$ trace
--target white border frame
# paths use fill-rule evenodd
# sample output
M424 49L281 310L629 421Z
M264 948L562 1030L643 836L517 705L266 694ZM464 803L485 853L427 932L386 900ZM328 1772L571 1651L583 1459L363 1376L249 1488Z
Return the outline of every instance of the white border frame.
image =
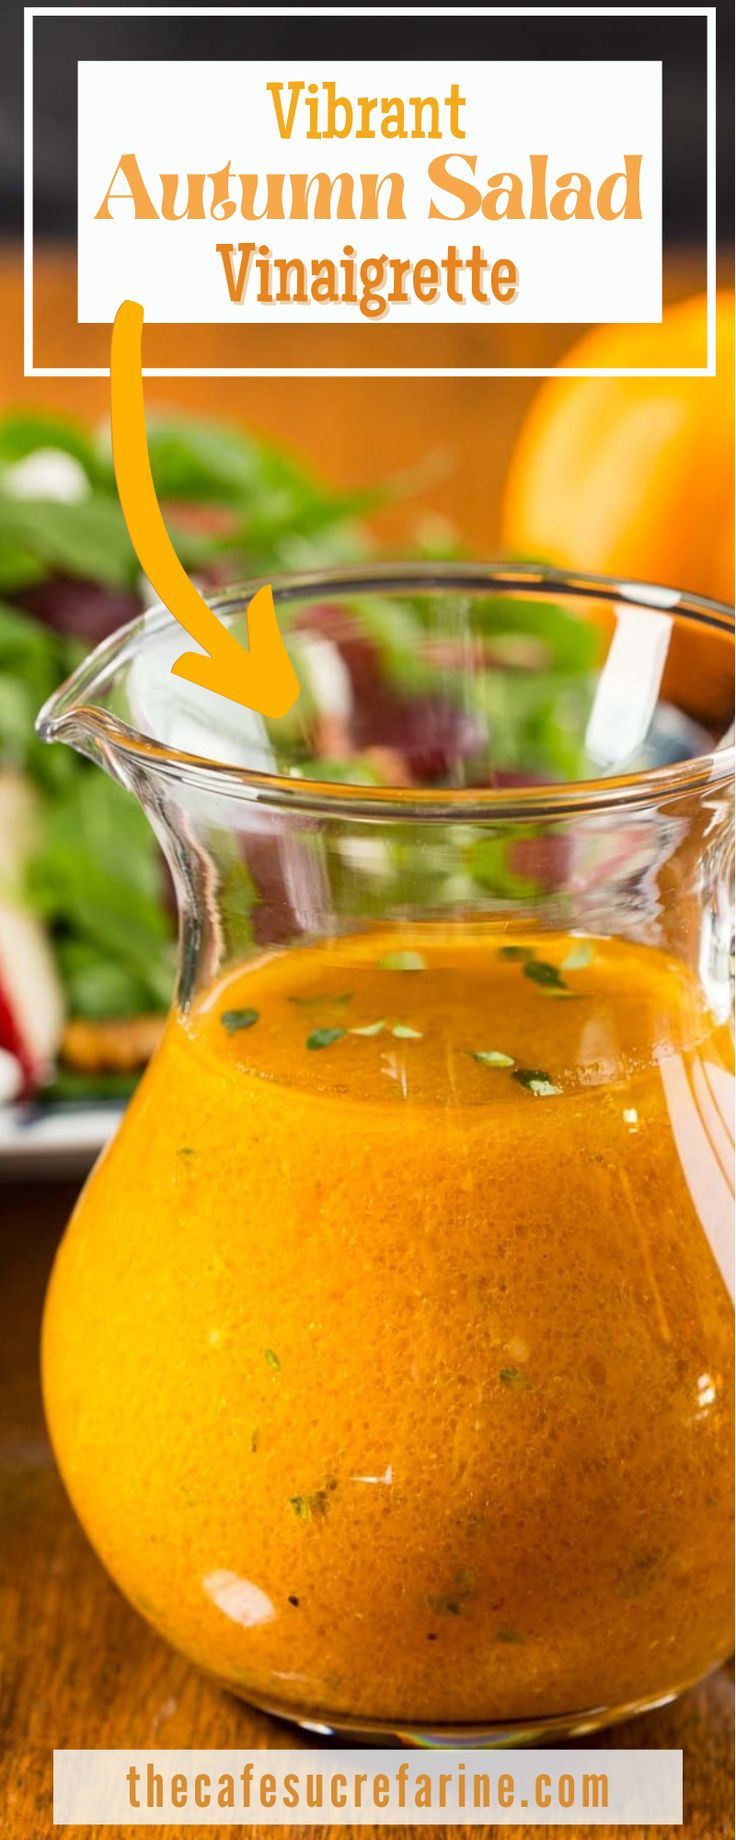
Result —
M550 376L632 378L713 378L716 374L716 71L715 48L716 10L712 5L687 7L647 6L537 6L431 7L426 10L441 16L517 17L705 17L707 24L706 51L707 120L706 129L706 366L702 368L583 369L505 368L470 369L454 368L266 368L212 367L146 368L144 377L293 378L313 377L388 378L545 378ZM335 17L336 9L323 7L250 5L233 7L203 6L93 6L28 6L24 8L24 377L105 378L110 368L34 367L33 228L33 24L37 17L152 17L193 16L246 17L250 16ZM419 9L396 6L344 6L339 13L359 17L416 17Z

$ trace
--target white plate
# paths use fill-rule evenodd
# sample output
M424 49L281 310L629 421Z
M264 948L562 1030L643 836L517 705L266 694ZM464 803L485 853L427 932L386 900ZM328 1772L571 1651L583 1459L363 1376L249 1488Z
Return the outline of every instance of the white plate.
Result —
M119 1100L107 1100L94 1105L70 1104L44 1105L37 1103L0 1106L0 1180L52 1180L82 1177L115 1131L125 1108Z

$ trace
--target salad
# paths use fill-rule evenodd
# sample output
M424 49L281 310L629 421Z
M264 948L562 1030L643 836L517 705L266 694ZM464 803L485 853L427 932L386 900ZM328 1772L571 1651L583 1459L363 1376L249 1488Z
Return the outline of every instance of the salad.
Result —
M55 415L12 414L0 422L0 1103L42 1092L51 1100L127 1095L156 1043L171 993L175 954L174 908L167 873L155 839L135 800L93 766L65 748L47 748L34 734L34 719L42 703L85 653L150 602L118 505L108 438ZM322 777L430 784L476 784L573 777L580 771L582 738L592 693L596 638L590 628L560 608L533 602L484 602L488 647L473 709L453 691L452 649L431 646L423 603L403 598L355 632L328 607L312 609L311 625L349 685L347 712L336 718L308 700L293 771ZM234 580L367 558L374 548L363 520L379 495L350 495L318 482L311 471L271 445L238 428L174 418L151 422L149 444L155 486L179 556L204 589ZM535 872L533 854L520 869L498 859L490 840L471 867L481 887ZM271 864L249 862L257 937L267 936ZM437 526L417 544L418 554L456 555L452 534Z

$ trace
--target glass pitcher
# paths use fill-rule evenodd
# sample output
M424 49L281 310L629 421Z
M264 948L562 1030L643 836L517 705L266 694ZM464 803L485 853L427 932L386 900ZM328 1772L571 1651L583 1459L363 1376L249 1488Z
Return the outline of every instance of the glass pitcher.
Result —
M176 1646L237 1695L309 1729L412 1742L512 1742L584 1732L675 1695L730 1652L732 1140L729 980L732 949L732 620L727 609L662 589L519 569L450 564L343 571L274 583L276 606L302 685L293 714L274 724L170 676L182 635L160 607L106 642L44 708L38 727L96 760L140 800L167 856L181 914L178 991L159 1049L78 1203L56 1261L46 1308L43 1359L48 1424L66 1487L95 1548L130 1601ZM239 632L254 584L212 597L219 616Z

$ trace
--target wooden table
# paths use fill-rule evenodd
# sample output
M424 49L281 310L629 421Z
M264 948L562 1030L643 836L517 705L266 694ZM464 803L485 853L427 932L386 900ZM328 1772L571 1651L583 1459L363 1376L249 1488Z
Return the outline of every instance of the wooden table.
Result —
M0 1696L0 1832L3 1840L47 1840L51 1835L52 1748L296 1747L311 1742L217 1690L163 1644L124 1601L95 1558L70 1509L57 1476L44 1429L37 1372L39 1319L48 1270L75 1193L69 1186L0 1187L0 1489L2 1504L0 1632L3 1672ZM731 1840L733 1833L732 1690L723 1670L676 1704L619 1728L603 1740L613 1745L684 1749L686 1820L684 1829L646 1829L652 1840ZM622 1833L645 1840L645 1830L599 1828L574 1831L611 1839ZM139 1829L65 1829L79 1840L111 1831L126 1836ZM279 1840L299 1829L262 1829ZM574 1830L556 1827L543 1830L561 1840ZM504 1829L510 1840L520 1840L519 1829ZM406 1828L412 1840L427 1829ZM191 1830L150 1828L151 1834ZM453 1835L477 1830L452 1828Z

